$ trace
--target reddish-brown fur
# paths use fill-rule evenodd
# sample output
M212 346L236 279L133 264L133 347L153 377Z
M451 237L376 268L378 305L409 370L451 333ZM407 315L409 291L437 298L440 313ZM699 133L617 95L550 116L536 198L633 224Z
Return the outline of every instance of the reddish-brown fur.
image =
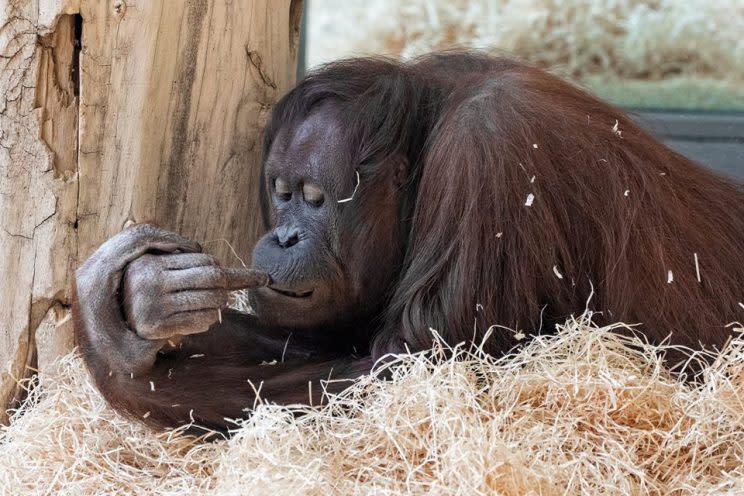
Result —
M744 193L740 182L721 176L689 160L658 142L622 111L541 70L511 60L472 53L434 54L407 64L369 58L345 61L320 69L279 102L267 130L265 153L281 127L298 121L327 99L345 102L350 110L348 142L368 178L398 153L405 156L409 165L400 208L402 253L391 288L346 327L354 330L359 358L339 344L321 345L309 337L291 345L287 362L274 367L256 365L285 345L284 335L261 330L261 323L237 315L208 333L187 337L181 354L153 353L153 367L134 377L109 378L103 350L90 343L96 327L113 325L85 315L79 304L75 310L77 335L89 366L101 390L115 406L158 427L176 425L192 416L197 422L220 430L230 425L222 417L239 416L253 404L254 391L247 382L264 383L261 394L271 401L290 403L307 398L308 382L332 378L351 378L366 371L383 353L424 350L432 343L431 327L453 344L477 336L494 323L531 333L552 331L552 324L583 310L592 291L589 307L602 312L601 320L643 324L638 328L655 344L665 340L692 348L723 345L729 334L726 323L744 318ZM376 205L365 201L362 187L356 217L342 226L371 250L385 250L375 239L364 239L365 226L374 220ZM487 343L487 351L499 355L517 343L512 332L496 332ZM189 353L205 353L204 360L188 359ZM701 281L697 281L695 255L699 261ZM268 205L264 200L264 218L269 221Z
M430 336L419 331L432 326L447 334L453 329L463 329L452 340L468 339L470 330L462 322L498 323L529 331L538 328L541 307L547 303L548 323L584 309L592 285L595 291L590 307L604 312L604 319L644 324L643 331L656 343L673 333L672 342L699 349L699 343L722 344L730 332L723 325L742 317L741 301L744 282L744 195L740 184L720 176L662 145L620 110L538 69L497 59L476 59L482 66L465 77L462 71L452 71L454 89L434 130L424 163L409 253L410 260L391 307L389 328L418 349L430 343ZM434 56L415 67L426 75L449 60ZM491 347L500 351L514 344L508 333L494 336ZM702 282L696 281L695 253L699 261ZM529 193L535 196L531 207L524 206ZM482 303L483 311L476 313L474 301ZM564 279L554 274L555 265ZM674 282L667 283L670 269Z

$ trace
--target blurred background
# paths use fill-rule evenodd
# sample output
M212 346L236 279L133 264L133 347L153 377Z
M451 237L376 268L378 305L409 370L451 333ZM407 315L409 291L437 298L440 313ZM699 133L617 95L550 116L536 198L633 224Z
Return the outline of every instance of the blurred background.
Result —
M300 73L325 62L348 56L378 54L408 58L436 49L452 47L472 47L511 55L559 74L599 96L629 110L644 125L674 148L694 159L730 175L744 177L744 0L362 0L306 0Z

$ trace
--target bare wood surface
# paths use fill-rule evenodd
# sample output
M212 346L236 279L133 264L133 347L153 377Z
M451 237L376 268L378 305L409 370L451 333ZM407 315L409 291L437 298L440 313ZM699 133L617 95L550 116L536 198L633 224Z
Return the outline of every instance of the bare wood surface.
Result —
M261 230L257 200L261 132L273 103L294 83L301 0L253 0L249 2L209 0L0 0L0 272L5 276L0 291L0 407L10 404L19 394L15 379L29 375L28 365L45 367L70 347L69 290L76 263L89 255L100 243L130 222L150 221L206 243L206 249L231 266L238 263L225 240L248 262L250 249ZM76 55L75 15L82 15L82 50Z

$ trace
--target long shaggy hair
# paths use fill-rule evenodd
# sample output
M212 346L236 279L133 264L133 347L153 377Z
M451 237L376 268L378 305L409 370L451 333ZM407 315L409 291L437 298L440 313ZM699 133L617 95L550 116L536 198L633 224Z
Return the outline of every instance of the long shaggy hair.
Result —
M77 343L99 389L113 407L156 428L189 424L192 433L204 426L224 433L260 397L285 405L321 401L325 392L340 391L353 379L370 372L376 359L386 353L430 349L434 329L451 345L472 339L480 342L490 325L503 325L485 343L485 352L498 355L514 347L520 334L552 330L555 321L583 311L587 302L607 320L637 323L654 345L671 335L670 343L695 348L723 344L728 337L727 323L744 318L744 193L742 184L701 167L656 141L622 112L551 75L518 62L472 53L443 53L405 63L373 59L348 60L328 65L311 74L277 104L265 135L265 157L282 127L299 123L316 107L332 100L348 147L348 164L362 176L358 195L333 226L354 243L339 243L355 264L348 272L371 279L348 320L308 336L262 325L257 317L228 311L206 332L183 336L178 345L163 349L161 341L143 339L133 331L122 312L118 289L128 260L158 246L190 246L180 236L143 225L104 245L78 269L72 307ZM272 220L264 184L262 204L265 222Z
M404 263L386 304L381 307L373 354L429 347L432 327L451 342L471 339L493 323L535 333L586 307L587 301L607 319L642 323L645 334L656 344L671 334L672 343L697 348L701 344L721 345L727 338L726 323L742 318L744 293L744 193L741 183L696 164L657 141L620 110L543 71L512 60L470 52L437 53L406 63L383 59L351 59L329 64L314 71L278 103L265 133L265 157L280 127L302 119L317 105L331 99L339 106L353 157L350 165L359 168L363 177L374 177L378 166L397 153L407 157L409 168L401 214L406 230ZM486 343L491 352L505 351L515 344L514 332L499 332Z

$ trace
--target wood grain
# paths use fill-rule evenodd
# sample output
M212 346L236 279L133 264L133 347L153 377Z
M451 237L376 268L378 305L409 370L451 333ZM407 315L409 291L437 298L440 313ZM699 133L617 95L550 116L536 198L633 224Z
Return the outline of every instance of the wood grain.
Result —
M228 264L238 264L227 243L247 262L261 227L257 204L261 132L273 104L294 82L302 2L293 0L0 0L0 272L5 276L0 291L0 408L19 396L15 379L29 375L28 364L45 366L70 347L69 296L74 267L107 238L129 223L150 221L203 242L206 249ZM75 13L82 17L81 49L76 53Z

